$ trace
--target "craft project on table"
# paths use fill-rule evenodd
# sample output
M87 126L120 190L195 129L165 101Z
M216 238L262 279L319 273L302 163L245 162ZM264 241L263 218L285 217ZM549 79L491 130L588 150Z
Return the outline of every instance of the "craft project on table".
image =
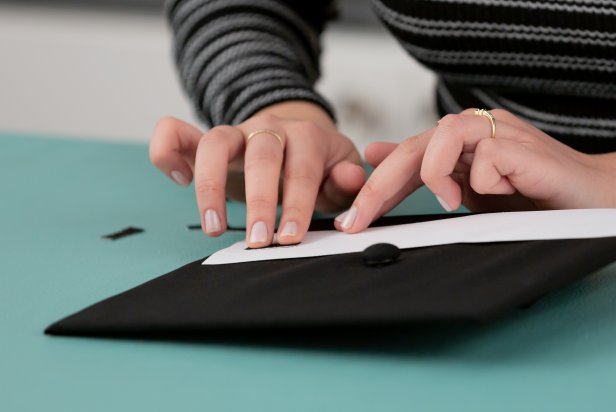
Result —
M433 222L423 222L427 217L412 216L381 219L376 225L409 224L426 227L459 227L459 219L485 221L476 226L473 236L477 243L441 242L435 245L410 248L398 248L395 258L370 263L362 251L285 259L248 261L220 264L206 264L200 259L137 287L93 305L52 325L45 331L50 334L62 335L181 338L186 336L215 337L242 334L249 335L255 331L351 327L437 323L480 322L491 320L535 301L547 293L583 277L616 260L616 209L549 214L538 212L527 215L528 228L524 229L518 220L507 222L492 217L470 216L455 218L450 215L432 216ZM492 231L501 230L501 241L490 240L485 227L499 223ZM271 248L268 253L282 251L286 248ZM330 220L319 223L330 228ZM389 232L401 229L396 225Z

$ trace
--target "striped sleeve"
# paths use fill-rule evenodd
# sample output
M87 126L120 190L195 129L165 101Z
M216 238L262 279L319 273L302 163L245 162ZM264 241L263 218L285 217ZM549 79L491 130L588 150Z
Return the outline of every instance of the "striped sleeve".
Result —
M574 148L591 153L616 151L616 17L616 0L372 0L376 13L408 53L438 75L437 102L440 113L457 113L465 107L503 108Z
M210 126L240 123L261 109L273 104L290 100L303 100L313 102L321 106L334 118L333 112L327 101L314 90L314 85L319 76L319 57L320 53L319 36L326 22L336 14L331 0L319 0L307 2L298 0L172 0L166 2L166 13L174 35L174 51L181 82L201 118Z
M453 83L501 88L507 90L520 90L551 94L616 98L616 1L611 0L418 0L374 0L375 11L408 52L421 62L438 73L443 80Z

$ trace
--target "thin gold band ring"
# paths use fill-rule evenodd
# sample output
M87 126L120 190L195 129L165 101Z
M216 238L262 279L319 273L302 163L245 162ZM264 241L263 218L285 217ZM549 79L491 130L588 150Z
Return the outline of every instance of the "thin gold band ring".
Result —
M495 138L496 128L496 120L492 113L489 111L485 109L475 109L474 114L479 116L483 116L487 118L488 118L489 122L490 120L492 132L491 137L493 139Z
M250 141L250 139L259 134L268 134L275 137L279 142L282 148L284 148L284 142L282 136L277 133L271 130L267 129L261 129L254 131L249 134L246 139L246 142Z

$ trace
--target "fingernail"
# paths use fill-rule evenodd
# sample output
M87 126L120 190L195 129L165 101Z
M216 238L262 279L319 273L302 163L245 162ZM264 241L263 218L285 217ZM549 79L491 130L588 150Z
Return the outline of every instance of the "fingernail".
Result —
M288 236L295 236L297 233L297 226L296 222L287 222L283 227L283 228L280 234L281 237Z
M189 180L180 172L176 170L172 170L170 174L172 178L178 185L185 186L189 184Z
M436 198L439 203L447 212L451 212L453 210L442 198L437 195L435 195Z
M262 243L267 241L267 227L264 221L257 221L252 227L250 235L250 243Z
M343 229L349 229L353 224L356 218L357 214L357 208L353 205L348 211L346 216L344 218L340 224Z
M339 223L343 223L342 222L348 214L348 211L346 211L342 213L335 218L335 221Z
M205 228L207 233L212 233L217 232L221 230L221 223L218 215L216 211L212 209L207 209L204 216L205 218Z

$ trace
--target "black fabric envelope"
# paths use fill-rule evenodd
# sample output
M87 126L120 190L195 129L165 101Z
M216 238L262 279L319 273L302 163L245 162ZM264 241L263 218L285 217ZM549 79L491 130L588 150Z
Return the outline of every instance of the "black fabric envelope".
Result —
M465 321L486 321L533 302L549 292L583 277L616 260L616 237L591 239L531 241L473 244L455 244L402 250L398 259L389 264L372 266L365 263L361 252L317 257L220 265L201 265L201 259L125 292L95 304L52 325L45 332L49 334L64 335L178 338L185 336L210 336L241 331L302 329L309 328L399 325ZM380 225L416 222L457 215L435 216L398 217L381 219ZM330 220L313 223L312 230L333 227Z

